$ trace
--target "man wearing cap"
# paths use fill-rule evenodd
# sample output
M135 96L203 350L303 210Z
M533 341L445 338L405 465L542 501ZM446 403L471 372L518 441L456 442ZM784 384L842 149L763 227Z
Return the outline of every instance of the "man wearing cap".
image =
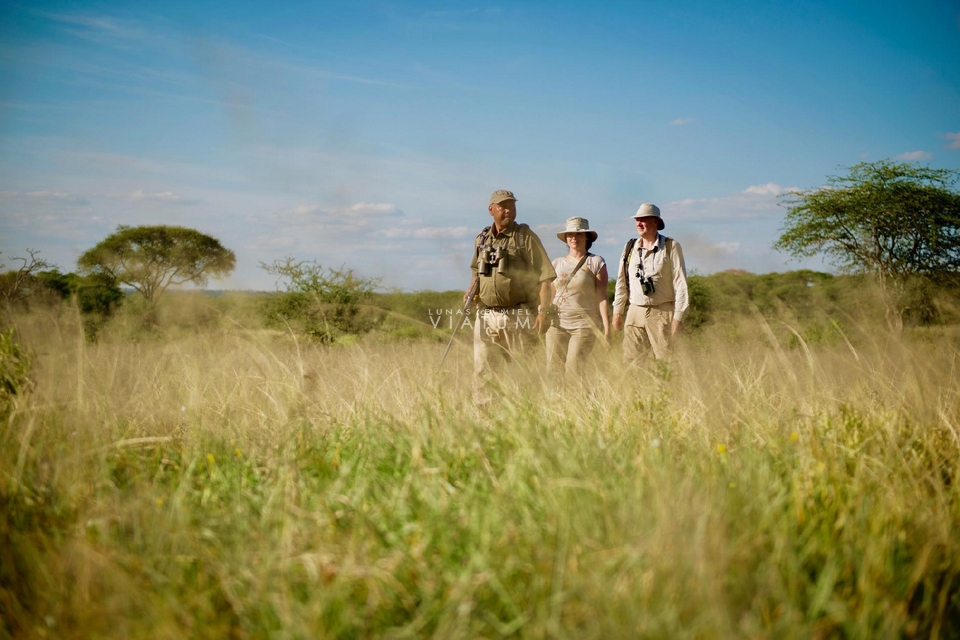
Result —
M493 222L476 237L472 262L473 279L470 290L477 284L478 315L474 327L475 401L482 405L493 398L489 388L496 360L512 359L535 344L539 333L546 331L548 325L547 312L551 299L550 283L556 278L556 273L538 236L525 224L516 223L516 198L510 190L496 190L490 197L488 207Z
M659 233L665 227L659 207L644 202L633 217L639 237L628 242L621 257L616 284L613 325L615 330L624 329L624 359L637 364L651 348L656 359L661 360L667 356L670 341L682 328L683 319L689 306L689 298L684 260L680 243Z

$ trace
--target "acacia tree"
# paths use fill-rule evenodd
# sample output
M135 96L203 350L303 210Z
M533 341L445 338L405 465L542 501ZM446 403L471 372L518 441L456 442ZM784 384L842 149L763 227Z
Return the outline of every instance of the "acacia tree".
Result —
M40 250L27 249L26 251L29 257L13 257L12 260L22 262L22 264L18 269L4 272L6 265L0 262L0 301L8 306L22 302L29 293L30 287L39 272L52 266L45 259L39 258Z
M902 330L906 286L920 277L937 284L956 277L960 268L960 194L954 188L960 172L881 160L873 163L860 163L850 168L847 176L829 176L826 187L788 194L786 204L788 210L782 234L773 247L799 257L808 257L823 253L830 257L835 265L846 271L874 275L877 279L885 302L887 326L893 331Z
M230 273L235 265L235 253L222 246L219 240L189 228L165 225L132 227L120 225L115 232L87 251L78 260L79 270L84 273L104 273L140 292L152 307L169 286L190 283L203 287L210 276L219 277Z

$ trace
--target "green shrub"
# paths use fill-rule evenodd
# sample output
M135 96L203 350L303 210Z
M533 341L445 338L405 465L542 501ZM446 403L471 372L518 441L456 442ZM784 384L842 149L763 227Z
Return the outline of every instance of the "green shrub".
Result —
M53 292L64 300L68 300L75 295L80 312L87 314L98 314L102 316L109 316L125 297L116 280L105 274L99 273L86 276L81 276L74 273L62 274L56 269L39 273L36 278L39 283L49 291Z
M14 399L25 392L30 386L29 372L31 363L31 357L19 344L14 338L14 328L9 329L0 333L0 417L6 417Z
M277 292L265 300L262 307L267 325L279 328L287 328L327 344L343 342L342 337L350 335L359 335L370 331L382 322L385 312L362 304L372 296L378 280L356 276L352 270L327 268L313 261L296 261L289 257L269 265L261 262L261 268L285 283L285 290Z

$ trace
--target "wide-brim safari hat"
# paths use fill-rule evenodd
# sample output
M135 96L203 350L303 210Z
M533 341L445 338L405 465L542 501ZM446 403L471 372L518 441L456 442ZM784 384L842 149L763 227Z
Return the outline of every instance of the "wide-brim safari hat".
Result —
M571 217L566 220L565 230L556 234L561 241L566 242L566 234L571 233L585 233L592 241L596 241L598 237L598 233L596 231L589 229L589 223L587 219L580 217Z
M663 221L659 207L653 204L647 203L643 203L632 217L634 219L649 217L654 217L658 219L658 230L663 230L665 226Z

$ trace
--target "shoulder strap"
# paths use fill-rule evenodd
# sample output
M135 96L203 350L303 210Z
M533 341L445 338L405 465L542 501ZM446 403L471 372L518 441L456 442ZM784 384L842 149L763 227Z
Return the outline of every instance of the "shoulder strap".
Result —
M629 305L630 283L630 279L628 269L631 254L636 242L636 238L632 238L627 241L622 258L622 272L624 276L626 287L627 300Z
M491 227L487 226L488 227L483 228L481 232L477 235L476 239L475 250L475 254L479 249L479 247L482 247L485 243Z
M562 294L565 293L566 289L575 276L581 268L585 262L589 254L585 254L578 262L573 270L562 291L558 293L557 297L562 299Z
M585 254L578 262L575 267L571 274L570 279L572 280L573 278L578 272L584 264L590 254Z

